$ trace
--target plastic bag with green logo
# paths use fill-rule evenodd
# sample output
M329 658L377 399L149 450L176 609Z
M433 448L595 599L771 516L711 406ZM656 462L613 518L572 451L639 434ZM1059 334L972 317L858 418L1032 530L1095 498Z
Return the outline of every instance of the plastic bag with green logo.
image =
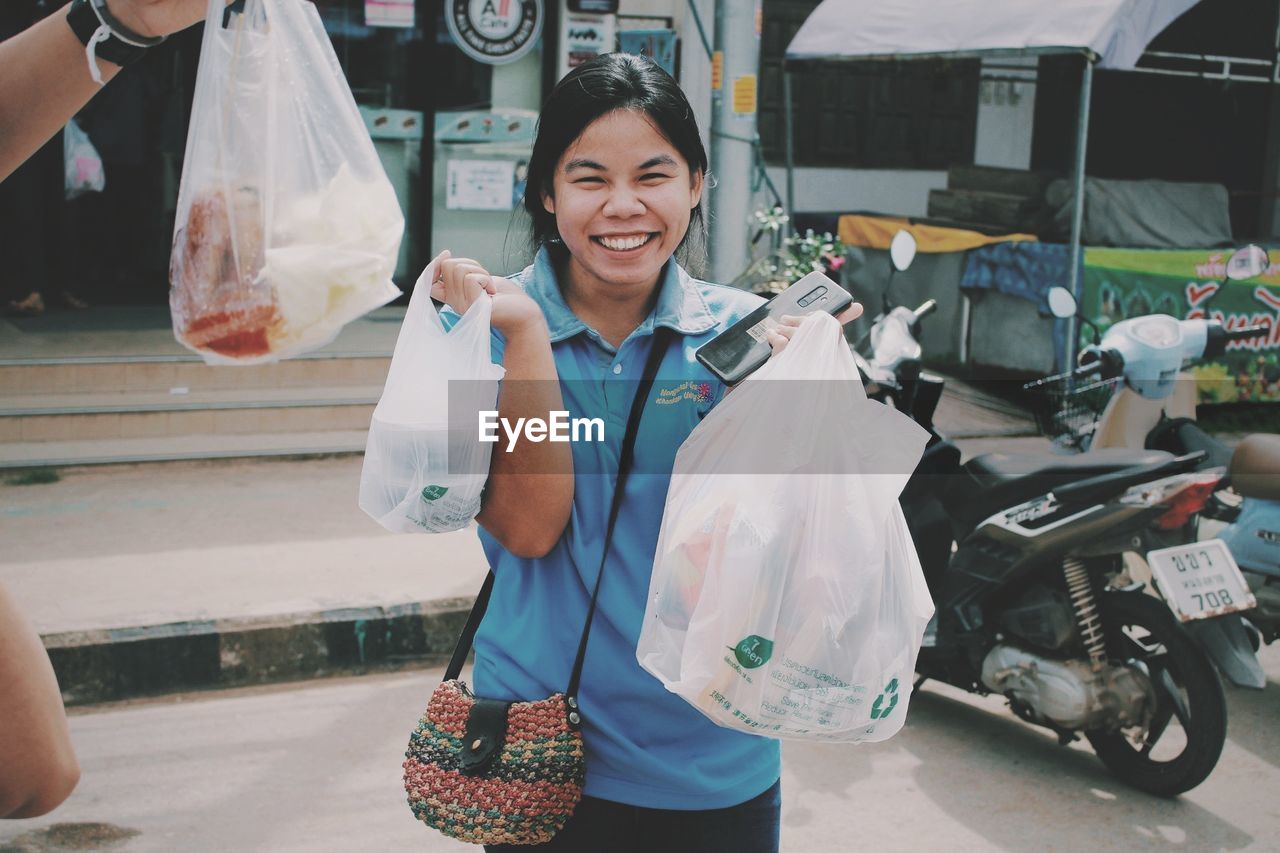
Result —
M892 736L903 724L921 637L934 608L897 498L923 453L929 435L907 417L865 396L856 368L835 320L822 313L807 319L784 352L742 383L702 421L678 451L666 504L637 657L643 667L719 725L764 736L839 741L878 741Z
M491 361L490 298L479 298L447 333L428 295L438 265L433 260L417 281L398 337L383 393L373 414L363 463L358 505L385 528L394 532L444 533L466 527L478 513L493 445L477 441L477 412L497 409L498 382L506 371Z

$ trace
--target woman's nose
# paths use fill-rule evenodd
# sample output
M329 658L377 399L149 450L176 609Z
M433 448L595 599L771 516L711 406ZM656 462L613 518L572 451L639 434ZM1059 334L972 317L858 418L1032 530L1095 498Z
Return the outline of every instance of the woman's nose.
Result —
M606 216L617 217L630 217L645 213L645 207L639 195L628 187L619 186L611 189L603 211Z

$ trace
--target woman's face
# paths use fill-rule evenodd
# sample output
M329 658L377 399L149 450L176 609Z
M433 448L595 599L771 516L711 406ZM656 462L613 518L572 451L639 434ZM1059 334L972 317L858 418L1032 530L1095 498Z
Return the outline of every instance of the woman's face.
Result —
M593 121L560 157L553 179L553 195L543 195L544 208L555 216L559 234L570 253L570 277L575 283L615 286L651 287L656 284L659 272L685 236L693 208L699 203L702 187L702 173L693 174L684 158L640 110L616 110Z

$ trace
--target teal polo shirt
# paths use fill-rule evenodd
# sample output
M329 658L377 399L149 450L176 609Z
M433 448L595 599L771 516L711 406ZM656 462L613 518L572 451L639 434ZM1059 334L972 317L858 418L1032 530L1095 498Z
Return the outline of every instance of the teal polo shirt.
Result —
M496 578L490 604L475 639L474 687L478 695L501 700L535 700L566 689L597 574L626 420L658 324L674 330L648 399L602 585L579 690L587 762L586 795L648 808L696 810L736 806L767 790L780 776L779 742L717 726L639 666L636 654L670 474L677 449L727 389L694 359L696 349L763 302L758 295L692 278L672 260L664 269L654 310L616 349L572 312L562 297L553 264L545 247L526 270L512 277L543 309L566 408L572 415L604 418L606 440L572 442L575 488L570 521L555 548L540 560L517 557L481 528L478 536ZM502 337L494 332L493 361L502 362ZM458 316L446 308L441 317L450 328Z

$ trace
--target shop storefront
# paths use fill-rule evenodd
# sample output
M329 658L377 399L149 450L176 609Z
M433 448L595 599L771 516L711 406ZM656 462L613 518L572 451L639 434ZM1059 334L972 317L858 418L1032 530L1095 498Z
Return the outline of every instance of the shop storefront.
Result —
M517 209L533 124L545 92L571 66L622 42L638 52L660 52L663 63L673 67L679 60L671 17L643 13L668 11L664 3L638 2L630 18L615 0L313 0L406 215L406 234L396 278L402 288L410 286L435 245L458 239L474 248L480 231L492 233L492 250L477 258L504 270L523 265L528 255L524 224ZM86 248L83 261L71 264L65 273L69 290L90 294L95 304L161 304L166 301L169 245L201 43L200 26L171 38L144 61L128 68L88 108L82 120L92 137L104 139L108 192L68 203L68 228Z
M406 214L407 228L396 281L403 287L411 284L431 248L433 209L434 130L436 115L458 111L537 110L550 73L542 46L547 28L547 5L540 0L447 3L433 0L316 0L316 6ZM81 117L91 136L105 141L103 154L109 189L99 197L89 196L68 203L67 229L87 241L83 262L70 263L64 274L70 290L87 294L95 304L158 304L166 302L168 254L187 127L199 58L201 33L200 26L170 39L143 62L125 69ZM493 35L513 56L503 57L496 48L484 63L459 47L456 32L478 43ZM452 23L445 17L446 9L456 10ZM121 163L117 149L132 155ZM123 219L136 223L126 234Z

